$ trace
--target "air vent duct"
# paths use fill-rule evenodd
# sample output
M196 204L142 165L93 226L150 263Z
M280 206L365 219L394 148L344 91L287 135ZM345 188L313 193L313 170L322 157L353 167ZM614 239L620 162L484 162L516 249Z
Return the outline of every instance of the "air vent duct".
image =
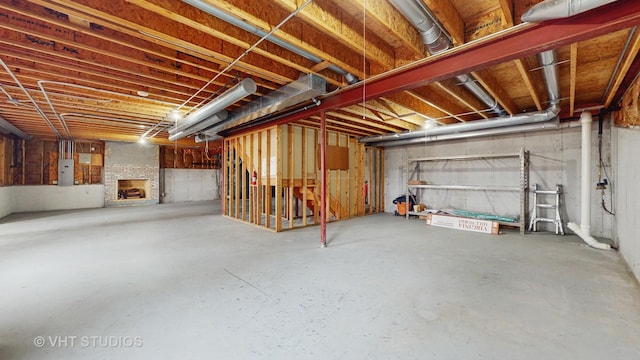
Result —
M226 119L228 114L224 109L243 98L256 92L257 86L253 79L244 79L236 85L224 93L185 118L181 123L173 127L169 131L170 135L169 140L174 141L195 133L205 128L210 127Z
M618 0L546 0L532 7L521 16L522 22L539 22L547 20L558 19L573 16L616 1Z
M229 129L242 125L254 120L286 109L310 100L326 93L326 79L313 74L308 74L299 78L299 79L250 102L231 114L227 120L211 127L205 131L205 134L211 136L216 135L218 131Z

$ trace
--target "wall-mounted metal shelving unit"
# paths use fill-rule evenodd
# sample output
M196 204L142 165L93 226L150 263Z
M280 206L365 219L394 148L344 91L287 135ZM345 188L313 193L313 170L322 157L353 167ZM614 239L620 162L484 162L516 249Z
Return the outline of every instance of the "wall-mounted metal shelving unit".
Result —
M407 181L419 179L411 179L414 174L420 174L420 164L425 162L446 161L468 161L507 158L519 158L519 166L520 184L509 186L479 185L459 185L451 184L447 185L441 184L407 184L406 199L408 205L412 189L420 189L427 190L431 189L442 190L486 191L520 192L520 211L519 218L517 223L505 222L499 222L502 224L515 226L519 226L521 234L524 234L526 227L526 214L528 207L529 158L529 152L522 149L518 153L500 154L484 154L436 157L413 158L407 159ZM410 215L421 215L421 213L410 211L411 209L407 208L406 215L407 220Z

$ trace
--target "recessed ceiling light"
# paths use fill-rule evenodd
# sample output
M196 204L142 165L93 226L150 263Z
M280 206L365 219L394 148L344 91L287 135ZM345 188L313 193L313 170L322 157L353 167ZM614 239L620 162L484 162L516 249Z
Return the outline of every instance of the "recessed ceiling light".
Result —
M137 94L142 97L148 97L149 93L148 92L139 90L138 92L137 90Z
M141 129L144 129L148 127L144 125L139 125L137 126Z

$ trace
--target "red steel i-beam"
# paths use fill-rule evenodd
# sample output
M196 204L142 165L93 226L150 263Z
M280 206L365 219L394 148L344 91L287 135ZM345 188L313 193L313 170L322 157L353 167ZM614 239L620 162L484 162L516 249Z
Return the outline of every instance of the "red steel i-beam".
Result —
M326 208L327 198L326 193L327 189L326 178L327 180L326 171L326 116L324 111L321 111L320 115L321 119L320 124L320 135L321 139L320 144L320 153L321 189L320 221L320 235L321 247L326 247L326 221L327 217Z
M519 25L489 36L454 48L444 53L430 57L374 77L324 98L319 106L271 121L267 121L249 129L250 132L264 127L287 123L317 115L319 111L336 109L421 86L437 81L445 80L458 75L487 68L491 66L537 54L543 51L553 49L627 28L640 25L640 0L619 0L590 11L567 18L538 23L528 23ZM364 97L362 87L366 85L366 91ZM239 134L248 129L238 129Z

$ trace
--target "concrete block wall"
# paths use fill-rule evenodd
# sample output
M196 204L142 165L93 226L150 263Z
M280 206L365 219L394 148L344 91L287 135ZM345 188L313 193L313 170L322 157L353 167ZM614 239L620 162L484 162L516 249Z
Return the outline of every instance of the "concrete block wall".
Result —
M406 192L408 158L459 155L516 153L522 148L530 152L530 184L538 183L543 189L554 189L556 183L564 186L563 202L564 206L563 219L565 223L569 221L580 223L581 129L576 121L561 129L458 140L436 142L400 147L388 147L385 151L385 212L393 212L396 208L392 202L395 197ZM427 169L421 176L425 180L435 184L478 185L519 185L519 177L515 159L494 160L458 163L453 161L433 163L422 168ZM473 211L479 211L511 216L518 214L519 204L519 194L479 191L425 190L423 199L418 199L429 207L446 208L457 208ZM593 162L592 177L593 191L591 209L591 229L595 237L612 238L612 218L604 213L600 206L600 196L595 190L597 175L597 122L592 125L592 158ZM610 164L611 131L606 125L603 140L603 153L606 163ZM548 224L542 224L542 229L549 230ZM528 212L531 213L531 198Z
M614 198L613 209L615 214L614 238L619 245L619 249L627 264L638 280L640 280L640 237L638 233L638 219L640 219L640 191L638 185L640 177L640 164L637 157L640 152L640 130L634 129L615 128L613 132L613 154L614 172L611 181L611 186L614 192Z
M196 201L215 200L219 199L218 184L218 179L222 182L221 178L220 170L216 169L161 169L161 179L163 183L163 187L161 191L161 203L170 203Z
M137 204L155 204L159 203L159 190L160 186L159 171L159 148L157 145L147 144L116 142L105 142L104 169L104 197L106 206L115 206L122 205L124 202L118 202L117 194L118 180L125 179L150 179L151 192L145 198L135 202ZM126 205L130 205L135 204L132 201L127 201Z

